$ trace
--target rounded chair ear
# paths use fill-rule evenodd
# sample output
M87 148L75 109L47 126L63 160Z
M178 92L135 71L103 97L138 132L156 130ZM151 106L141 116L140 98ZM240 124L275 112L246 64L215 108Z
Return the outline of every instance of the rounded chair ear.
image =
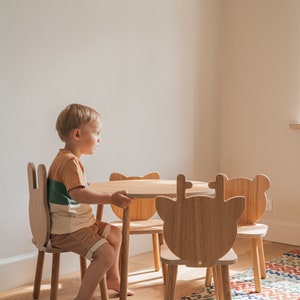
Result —
M263 174L260 174L256 176L253 181L260 181L263 186L264 186L265 190L269 189L270 187L270 182L271 184L269 177Z
M109 180L111 181L120 180L126 180L127 178L126 176L120 173L114 172L115 173L111 173L110 176Z
M156 210L160 218L165 221L166 220L166 216L170 214L171 211L174 211L175 207L176 209L177 202L172 199L168 197L162 196L157 196L156 199Z

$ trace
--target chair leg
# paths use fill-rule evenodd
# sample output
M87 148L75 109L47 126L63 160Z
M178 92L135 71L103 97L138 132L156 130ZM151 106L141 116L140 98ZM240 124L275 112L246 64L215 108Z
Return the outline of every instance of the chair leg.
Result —
M87 265L86 258L82 256L80 256L80 267L81 275L81 279L82 281L85 274L87 267Z
M38 299L40 294L40 290L41 284L43 267L44 263L45 252L43 251L38 251L38 254L36 266L36 270L34 283L33 296L34 299Z
M168 268L167 264L163 263L161 263L162 273L163 277L163 281L164 285L166 285L168 273ZM158 235L159 243L160 247L159 248L165 243L164 238L164 237L163 233L159 233Z
M104 275L102 279L101 279L99 284L100 288L101 298L103 300L109 300L109 298L107 288L106 275Z
M261 292L261 276L259 260L258 245L258 239L256 238L252 238L254 239L251 239L252 260L253 264L253 270L255 287L255 291L257 292Z
M153 232L152 237L153 250L154 260L154 265L155 271L159 271L160 269L160 262L159 249L158 234L154 233Z
M264 252L263 241L261 237L256 241L258 241L258 245L259 261L261 274L261 278L264 279L266 278L266 272L265 257Z
M53 253L52 264L52 268L51 283L50 300L56 300L57 298L58 287L59 271L60 257L60 253Z
M223 296L223 283L221 269L219 265L214 265L212 268L214 283L216 298L218 300L225 300Z
M168 265L168 271L167 282L165 287L165 291L164 300L174 300L175 298L175 289L176 285L177 273L178 266L176 265Z
M222 284L223 292L222 290L223 298L225 300L230 300L232 299L230 285L229 269L228 265L222 265L221 268L221 272Z
M206 270L205 282L205 286L207 287L211 286L212 282L212 275L213 277L212 267L207 267Z

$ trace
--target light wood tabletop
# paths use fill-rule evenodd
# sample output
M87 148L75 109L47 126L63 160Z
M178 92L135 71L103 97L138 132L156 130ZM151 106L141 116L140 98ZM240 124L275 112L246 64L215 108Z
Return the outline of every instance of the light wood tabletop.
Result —
M151 180L123 180L99 182L92 183L89 185L89 189L100 192L113 193L122 190L127 190L127 196L131 198L152 198L158 196L176 197L177 191L176 180L155 179ZM124 300L127 299L128 271L129 240L130 216L130 205L124 210L123 219L122 241L121 256L121 275L120 300ZM186 195L210 195L214 193L214 189L208 188L208 183L199 181L191 181L191 187L186 190Z
M176 180L156 179L140 179L138 180L121 180L101 182L92 183L89 185L89 189L97 191L112 193L121 190L127 190L127 196L131 198L152 198L160 195L172 197L176 196ZM208 183L204 182L196 181L189 181L192 183L192 187L185 192L190 195L201 194L210 194L215 190L208 188Z

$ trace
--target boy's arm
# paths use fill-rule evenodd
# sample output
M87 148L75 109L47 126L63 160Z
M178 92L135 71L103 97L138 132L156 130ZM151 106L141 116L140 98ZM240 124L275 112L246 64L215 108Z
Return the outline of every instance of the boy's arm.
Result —
M126 208L132 201L132 199L128 198L126 195L126 191L118 191L112 194L106 193L101 193L95 192L85 188L86 187L78 187L71 189L69 192L70 196L76 201L80 203L91 204L113 204L117 206L122 208Z

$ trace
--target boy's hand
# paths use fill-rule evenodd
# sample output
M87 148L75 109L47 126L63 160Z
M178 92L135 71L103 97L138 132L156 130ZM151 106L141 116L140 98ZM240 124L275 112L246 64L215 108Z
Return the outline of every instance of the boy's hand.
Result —
M124 209L132 202L132 199L128 198L126 195L127 192L125 191L118 191L114 193L113 193L111 197L111 202L112 204Z

